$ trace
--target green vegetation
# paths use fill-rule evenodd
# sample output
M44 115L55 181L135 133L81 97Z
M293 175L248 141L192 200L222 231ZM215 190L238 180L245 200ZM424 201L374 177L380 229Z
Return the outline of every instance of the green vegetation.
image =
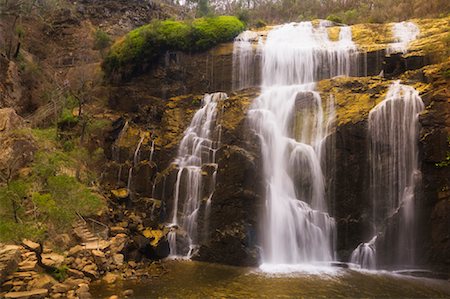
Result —
M104 206L102 199L88 188L88 182L93 179L91 174L80 171L87 169L86 164L99 157L100 153L89 154L85 149L75 145L73 141L59 141L56 128L49 129L21 129L15 134L24 134L34 139L39 150L35 153L33 162L26 172L0 188L0 241L19 241L24 238L28 238L36 240L41 240L49 236L67 231L77 216L75 212L85 215L97 214ZM72 142L71 146L66 146L68 142Z
M199 18L190 22L186 21L175 21L171 20L159 21L155 21L132 31L114 44L105 58L102 66L107 76L111 77L116 74L126 77L146 66L151 63L167 50L196 51L200 51L208 49L222 42L230 41L244 29L244 23L235 17L229 16L219 16L221 17Z
M449 167L450 165L450 149L447 153L445 160L444 160L440 162L435 164L437 168L438 167L441 168L445 167ZM447 139L448 142L447 143L448 148L450 148L450 136L448 136Z
M341 18L339 16L332 14L333 15L329 15L326 19L326 20L336 23L343 23Z
M94 48L95 50L99 50L103 54L104 49L105 49L110 46L112 41L111 40L110 36L104 31L100 29L97 29L94 36Z

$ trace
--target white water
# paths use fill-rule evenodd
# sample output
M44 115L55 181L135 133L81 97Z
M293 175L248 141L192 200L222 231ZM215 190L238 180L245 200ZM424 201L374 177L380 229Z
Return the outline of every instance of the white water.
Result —
M370 153L370 192L373 207L373 217L375 225L375 233L377 233L386 219L399 212L399 222L396 235L390 241L392 262L397 265L414 265L415 259L414 249L415 245L415 189L420 180L420 174L418 158L418 144L419 128L418 115L424 108L424 104L415 89L401 84L397 81L391 85L384 100L371 110L369 115Z
M256 70L255 65L257 58L256 54L257 50L254 48L254 44L258 41L258 33L251 31L245 31L238 35L235 39L233 46L233 76L232 80L233 84L232 89L234 90L238 90L250 87L255 86L256 82L255 71Z
M249 113L250 123L260 139L266 187L266 209L264 218L263 269L274 271L281 268L286 270L299 268L292 266L308 263L332 261L334 257L333 243L335 231L335 220L328 215L325 197L325 184L322 166L325 158L323 152L323 142L334 119L334 104L331 97L328 105L324 105L319 94L314 91L315 86L314 81L320 78L350 74L352 58L356 48L352 42L350 28L344 26L338 42L329 41L325 27L314 28L310 22L285 24L276 28L269 32L266 42L262 48L263 57L262 78L262 94L255 100Z
M130 193L131 193L131 189L132 175L134 167L136 167L140 161L139 152L140 154L140 149L145 137L146 136L142 135L134 153L133 159L133 163L129 170L127 184L127 188Z
M376 269L376 247L375 243L378 236L374 236L368 243L362 243L353 251L350 259L351 263L357 264L361 266L361 268L370 269Z
M168 235L168 239L170 248L170 256L185 255L190 256L198 243L198 216L203 200L209 201L211 194L202 194L203 186L202 175L202 167L208 164L214 165L217 170L217 164L215 164L215 153L219 147L220 126L217 122L217 103L227 98L226 93L214 93L212 94L206 94L202 102L202 106L195 114L189 126L186 130L179 146L178 155L174 163L178 166L178 171L174 191L174 200L172 209L171 230ZM189 250L188 252L179 252L177 246L178 242L177 237L183 235L187 239ZM210 185L209 191L213 193L213 189Z
M387 54L400 53L406 54L409 44L416 39L419 34L420 34L420 30L417 25L411 22L401 22L399 23L394 23L392 28L392 32L395 42L389 45L387 49Z

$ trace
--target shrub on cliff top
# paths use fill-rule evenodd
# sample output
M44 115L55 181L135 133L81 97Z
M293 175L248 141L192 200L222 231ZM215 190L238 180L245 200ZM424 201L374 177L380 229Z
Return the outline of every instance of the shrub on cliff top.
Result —
M145 68L166 50L196 51L200 51L208 49L222 42L230 41L241 32L243 31L245 26L238 18L231 16L220 16L209 18L199 18L190 22L186 21L175 21L171 20L161 21L155 21L147 25L138 28L130 32L124 37L115 42L105 59L102 66L106 74L110 78L117 75L125 77Z

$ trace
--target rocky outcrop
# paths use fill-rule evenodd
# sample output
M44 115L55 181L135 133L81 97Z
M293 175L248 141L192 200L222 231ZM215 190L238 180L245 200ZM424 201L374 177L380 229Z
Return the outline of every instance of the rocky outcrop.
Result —
M15 109L20 112L26 111L28 107L28 100L25 96L25 91L21 83L21 79L18 67L16 63L12 61L1 55L0 56L0 108L10 108Z
M420 158L421 162L423 194L420 207L421 222L418 241L421 246L421 252L425 253L421 260L423 264L430 265L434 268L446 273L450 273L450 165L448 164L450 152L450 106L449 79L445 72L450 69L450 62L439 65L428 67L417 73L411 75L421 76L423 81L431 85L425 85L422 98L426 106L426 110L421 115L419 120L422 128L420 132ZM424 88L423 85L418 84L416 88Z
M21 117L17 115L14 109L8 108L0 109L0 151L2 154L0 157L0 179L4 182L8 182L17 176L21 168L25 167L28 163L32 161L36 147L30 133L27 133L26 128L27 127L25 122Z

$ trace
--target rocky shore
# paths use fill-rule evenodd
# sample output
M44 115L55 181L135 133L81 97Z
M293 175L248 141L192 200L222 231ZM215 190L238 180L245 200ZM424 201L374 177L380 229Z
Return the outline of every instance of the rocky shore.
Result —
M164 271L164 266L157 262L143 262L139 263L132 261L126 262L122 253L129 239L125 234L118 234L107 240L100 240L96 247L91 244L77 245L64 252L59 253L49 249L44 249L42 254L39 254L39 244L25 239L21 245L0 245L0 279L1 285L0 298L72 298L87 299L92 297L89 291L90 283L101 280L103 284L114 284L121 280L143 279L161 275ZM126 290L119 294L110 298L127 298L133 295L131 290ZM39 265L39 255L41 256L43 265ZM44 269L55 268L53 272Z

